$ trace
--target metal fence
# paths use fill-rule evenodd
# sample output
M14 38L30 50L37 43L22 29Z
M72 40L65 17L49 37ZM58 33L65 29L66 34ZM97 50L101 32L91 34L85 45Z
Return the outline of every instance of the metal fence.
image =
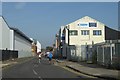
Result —
M66 49L70 51L67 51L69 55L66 56L69 58L69 60L76 61L86 61L87 59L86 46L87 45L78 45L80 46L76 45L78 46L74 45L70 45L69 47L68 45L68 49Z
M102 44L99 44L97 47L97 62L98 64L106 66L108 68L115 68L120 69L120 61L119 63L120 55L120 49L119 51L120 47L120 43L106 43Z
M18 51L12 50L0 50L1 53L0 54L2 57L1 59L2 61L11 59L18 58Z

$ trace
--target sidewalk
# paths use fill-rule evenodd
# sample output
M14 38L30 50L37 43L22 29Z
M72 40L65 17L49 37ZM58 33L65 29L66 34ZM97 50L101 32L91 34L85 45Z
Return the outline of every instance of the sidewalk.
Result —
M107 69L103 67L93 64L89 64L81 62L77 63L77 62L66 61L65 59L64 64L65 62L66 67L70 68L78 72L88 75L101 78L108 79L112 79L117 80L115 79L120 79L120 78L117 77L120 76L120 71L116 70ZM62 64L63 61L58 60L57 62L61 62Z

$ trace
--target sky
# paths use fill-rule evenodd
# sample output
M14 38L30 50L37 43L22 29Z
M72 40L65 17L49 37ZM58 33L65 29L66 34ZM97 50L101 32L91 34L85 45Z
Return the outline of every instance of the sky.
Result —
M70 23L81 18L85 16L89 16L97 20L114 29L118 29L118 3L116 2L3 2L2 5L2 15L6 20L10 27L15 27L19 29L28 36L38 40L42 45L43 49L44 48L47 46L52 46L55 40L55 34L59 32L60 27Z

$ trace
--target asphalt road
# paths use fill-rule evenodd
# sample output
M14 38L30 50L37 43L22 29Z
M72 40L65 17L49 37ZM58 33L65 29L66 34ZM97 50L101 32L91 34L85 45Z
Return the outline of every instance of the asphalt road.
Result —
M35 59L32 59L26 62L22 63L16 65L2 70L2 78L10 78L8 79L12 78L16 79L15 78L27 79L27 78L31 79L35 78L34 79L44 80L46 78L57 78L55 79L59 78L63 78L65 79L66 78L75 79L86 78L83 76L81 76L77 74L71 72L60 67L56 66L52 64L49 64L47 59L43 59L40 64L39 62L38 64L38 59L34 58Z

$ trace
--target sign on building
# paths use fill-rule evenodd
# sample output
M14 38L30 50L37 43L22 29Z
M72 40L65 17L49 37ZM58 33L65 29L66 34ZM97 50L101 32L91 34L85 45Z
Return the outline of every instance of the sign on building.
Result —
M97 27L97 23L95 22L80 22L78 25L78 26L83 27Z

